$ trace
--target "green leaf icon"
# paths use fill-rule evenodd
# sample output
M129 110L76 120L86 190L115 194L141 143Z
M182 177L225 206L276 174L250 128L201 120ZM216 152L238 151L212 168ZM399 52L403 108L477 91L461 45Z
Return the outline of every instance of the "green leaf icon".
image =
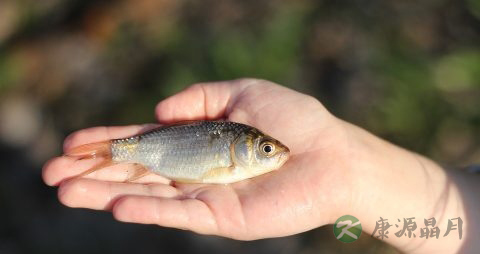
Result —
M350 215L345 215L341 217L335 222L335 223L333 227L334 234L337 239L343 242L348 243L356 241L360 236L362 231L362 227L359 220L355 217Z

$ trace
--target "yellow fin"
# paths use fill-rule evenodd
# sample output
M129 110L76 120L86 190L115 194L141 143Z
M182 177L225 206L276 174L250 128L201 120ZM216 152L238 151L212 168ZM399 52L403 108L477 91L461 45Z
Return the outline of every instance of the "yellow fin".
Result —
M232 165L228 167L224 167L214 168L204 173L201 177L202 182L214 182L224 178L232 175L234 169L235 169L234 165Z
M99 142L86 144L75 147L66 153L66 156L74 157L78 157L80 159L87 159L91 158L102 157L108 159L112 158L111 157L111 142L109 141L102 141L104 142Z
M145 166L144 166L135 162L133 169L133 173L129 175L125 181L123 182L132 182L141 178L151 173L150 172Z
M83 172L76 176L77 177L81 177L89 174L93 172L101 169L107 167L114 165L115 163L109 159L107 159L103 161L89 169Z

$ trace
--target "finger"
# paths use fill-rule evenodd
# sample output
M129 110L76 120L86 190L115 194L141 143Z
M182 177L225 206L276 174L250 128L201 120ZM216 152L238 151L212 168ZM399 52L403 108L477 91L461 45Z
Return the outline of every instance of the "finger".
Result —
M116 201L112 209L115 218L120 221L147 224L157 224L161 226L186 229L203 234L217 234L217 226L213 214L206 204L201 201L194 199L185 199L181 200L173 199L150 197L140 196L125 196Z
M179 191L175 188L171 186L163 184L149 184L149 185L130 183L124 183L106 182L80 178L67 181L61 184L58 191L59 200L65 205L71 207L79 207L100 210L109 210L114 201L120 197L127 195L134 195L156 197L173 198L180 195Z
M146 124L142 125L117 126L105 127L107 126L95 127L89 128L77 131L71 134L65 139L64 144L64 151L65 153L70 150L70 149L84 144L102 141L132 136L146 131L153 128L158 127L158 125L154 124Z
M44 181L47 185L54 186L59 185L61 182L74 177L91 168L102 161L102 159L79 160L73 157L61 156L53 159L46 163L42 171L42 176ZM115 165L100 169L82 177L83 178L93 179L106 181L121 182L125 181L131 174L136 167L132 164L117 164ZM137 183L161 183L166 184L170 183L170 180L158 175L152 173L134 181Z
M242 79L242 80L202 83L191 86L181 92L162 101L156 106L156 118L162 123L169 123L184 120L217 119L226 115L226 111L232 102L241 91L251 84L259 82L259 80L251 79Z

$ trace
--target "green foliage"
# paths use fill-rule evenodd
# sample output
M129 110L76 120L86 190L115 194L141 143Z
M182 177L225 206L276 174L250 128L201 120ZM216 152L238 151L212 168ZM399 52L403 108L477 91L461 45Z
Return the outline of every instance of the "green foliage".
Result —
M75 224L75 231L68 226L82 215L63 209L51 209L59 204L40 182L40 166L50 157L61 153L61 140L74 130L99 125L137 124L155 121L153 111L157 102L196 82L252 77L268 79L319 98L331 112L403 147L420 152L441 162L462 165L480 162L480 0L453 1L439 0L415 1L390 0L382 1L318 1L310 0L288 1L271 0L261 1L180 1L130 0L114 1L52 0L44 1L22 0L0 0L0 114L22 111L10 111L3 99L9 97L20 100L28 108L34 108L35 116L28 120L42 127L27 146L6 144L3 131L0 136L0 147L5 176L0 179L2 208L0 214L8 219L2 226L5 232L0 250L10 253L114 253L136 252L155 253L161 248L167 252L184 252L200 249L206 253L219 252L226 240L205 241L179 231L151 230L113 223L110 216L92 220L93 224ZM342 244L334 239L330 227L287 239L258 241L241 247L237 253L274 252L396 253L391 249L362 237L364 243ZM0 115L0 123L7 118Z
M7 91L10 87L10 89L17 83L20 78L21 74L21 64L19 63L19 59L13 59L13 57L9 56L6 54L0 52L0 96L2 92L3 91Z
M383 137L408 148L427 153L440 144L447 144L440 133L448 119L461 122L473 130L480 128L480 35L478 31L479 1L469 0L463 4L437 0L415 3L398 1L346 2L324 1L267 1L259 3L247 1L224 1L213 4L193 1L130 1L106 2L98 5L87 1L51 1L47 4L27 0L11 3L18 17L17 30L0 43L0 94L7 96L10 92L26 91L50 112L59 126L76 126L70 119L81 119L78 123L106 124L131 123L153 121L152 109L159 100L197 82L253 77L267 79L306 92L323 100L332 112L338 112L340 117L356 116L357 123ZM79 112L63 117L64 112ZM78 99L86 95L88 100Z

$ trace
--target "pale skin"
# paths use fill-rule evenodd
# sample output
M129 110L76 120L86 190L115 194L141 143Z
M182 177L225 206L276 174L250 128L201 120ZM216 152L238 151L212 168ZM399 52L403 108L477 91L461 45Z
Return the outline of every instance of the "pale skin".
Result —
M417 238L397 237L393 234L400 229L391 226L389 237L383 240L406 253L432 253L478 252L480 247L475 239L479 234L479 216L480 206L476 196L480 189L478 175L458 173L451 174L429 159L391 144L330 114L315 98L263 80L243 79L232 81L196 84L179 93L160 102L155 111L159 124L166 124L183 120L216 119L221 118L254 126L279 140L290 148L291 157L281 169L258 177L227 185L209 185L173 183L167 179L151 174L130 183L122 182L128 177L130 165L118 165L109 167L80 178L73 177L95 164L95 160L80 160L63 156L54 158L44 165L43 178L48 185L59 186L58 195L60 201L66 206L111 211L116 220L133 223L152 224L189 230L202 234L218 235L241 240L249 240L292 235L335 222L341 215L350 214L359 218L366 233L371 235L380 217L388 219L390 223L402 225L404 218L416 217L417 227ZM64 142L64 152L82 144L135 135L153 126L96 127L78 131L69 136ZM437 218L437 225L442 231L439 240L419 238L419 228L424 227L422 219ZM463 221L463 239L458 240L458 231L452 231L449 236L443 237L448 219L461 217Z

